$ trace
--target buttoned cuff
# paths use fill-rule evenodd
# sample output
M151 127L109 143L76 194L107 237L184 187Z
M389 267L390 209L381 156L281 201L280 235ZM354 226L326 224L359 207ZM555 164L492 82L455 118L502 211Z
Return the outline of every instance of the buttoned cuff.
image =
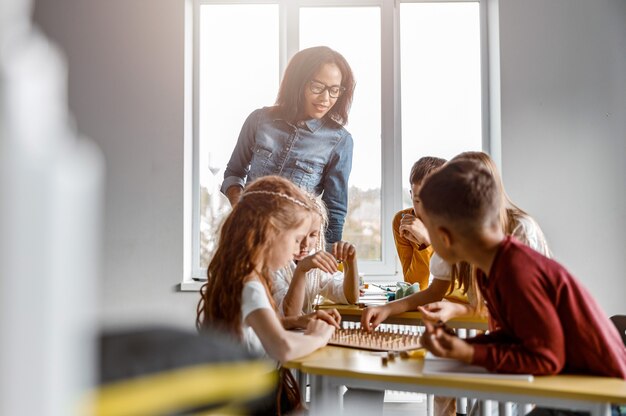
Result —
M326 240L326 248L329 253L332 249L332 245L336 242L341 241L342 235L342 227L332 226L329 225L326 232L325 236Z
M245 184L244 180L242 178L235 176L230 176L226 178L225 178L221 186L221 187L220 191L225 195L226 195L226 191L232 186L236 186L235 185L239 186L243 189Z

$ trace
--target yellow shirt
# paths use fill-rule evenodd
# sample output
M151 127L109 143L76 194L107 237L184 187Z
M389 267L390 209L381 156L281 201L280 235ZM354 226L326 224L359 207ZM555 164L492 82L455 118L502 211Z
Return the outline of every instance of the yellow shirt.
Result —
M431 245L421 250L417 244L401 236L399 232L400 222L404 214L409 214L414 215L414 209L410 208L398 212L394 217L392 223L394 239L397 251L403 269L404 281L411 283L419 283L420 290L427 289L429 282L429 268L430 258L433 252Z
M429 286L430 268L430 260L434 252L431 245L421 250L417 244L401 236L399 232L400 222L404 214L409 214L414 215L414 209L410 208L398 212L394 217L392 223L394 239L397 251L403 269L404 281L411 283L418 283L421 291L425 289ZM468 303L467 294L463 294L459 287L458 288L458 281L453 292L444 294L444 299L458 303ZM450 269L447 265L446 274L449 280Z

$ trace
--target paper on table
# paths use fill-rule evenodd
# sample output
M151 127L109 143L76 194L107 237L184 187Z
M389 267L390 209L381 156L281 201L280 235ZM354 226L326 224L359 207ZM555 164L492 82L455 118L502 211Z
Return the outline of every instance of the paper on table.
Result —
M356 304L360 307L377 306L381 306L386 304L388 302L385 300L374 300L366 299L364 300L359 300L358 304Z
M387 294L388 292L382 290L376 287L371 286L365 290L362 296L360 296L358 304L362 306L371 306L382 305L388 302Z
M386 295L381 292L376 293L366 293L360 297L358 302L359 306L375 306L382 305L386 304L388 300Z
M529 374L514 374L492 373L488 371L483 367L466 364L460 361L453 359L437 357L428 352L424 359L423 375L439 375L452 376L467 377L490 378L516 380L533 382L533 375Z
M387 300L387 296L384 294L373 294L375 293L369 294L367 293L359 297L362 300Z

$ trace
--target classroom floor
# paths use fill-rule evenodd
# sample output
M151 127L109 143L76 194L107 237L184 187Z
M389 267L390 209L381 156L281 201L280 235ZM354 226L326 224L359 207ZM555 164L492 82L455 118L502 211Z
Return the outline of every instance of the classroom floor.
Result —
M408 415L417 416L424 416L427 414L426 403L426 394L391 391L386 391L383 409L383 416L404 416Z
M408 415L415 416L427 416L427 409L426 394L396 391L386 391L385 396L382 416L404 416ZM309 400L309 390L307 387L307 404Z

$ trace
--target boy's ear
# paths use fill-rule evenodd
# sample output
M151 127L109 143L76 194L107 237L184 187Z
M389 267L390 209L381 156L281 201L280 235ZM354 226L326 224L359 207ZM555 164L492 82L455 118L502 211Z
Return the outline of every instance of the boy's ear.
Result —
M451 232L445 227L441 226L437 228L437 230L440 235L441 240L447 248L450 248L453 243L453 236Z

